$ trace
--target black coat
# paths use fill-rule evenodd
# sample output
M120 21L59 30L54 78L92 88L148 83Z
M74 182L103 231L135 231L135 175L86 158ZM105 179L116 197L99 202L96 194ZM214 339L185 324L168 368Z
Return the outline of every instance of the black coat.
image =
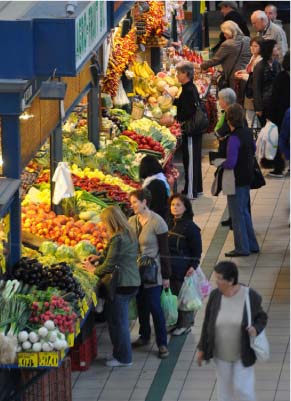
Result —
M290 73L284 70L279 73L276 78L273 84L271 101L272 105L271 113L272 113L271 117L271 121L277 125L280 130L285 113L290 106Z
M254 69L253 74L253 89L254 107L255 111L259 111L264 112L264 116L271 119L272 111L272 97L273 83L276 77L279 73L281 68L279 62L274 61L271 69L270 65L266 61L262 60L263 61L258 62Z
M151 210L158 214L165 220L167 219L168 213L168 196L166 187L163 181L158 179L155 179L149 183L146 188L147 189L151 192L151 198L152 196L150 207Z
M204 360L209 361L212 357L213 359L215 342L215 328L216 320L220 309L222 293L217 288L211 292L206 308L202 330L200 339L197 347L199 350L204 352ZM257 292L250 288L249 292L250 300L250 304L253 322L252 322L258 334L266 327L268 316L263 310L261 305L262 299L260 295ZM242 364L246 367L252 366L256 360L256 356L250 345L249 335L246 329L248 325L248 323L246 307L244 305L244 309L241 328L241 358Z
M168 234L169 252L170 250L172 272L171 279L174 280L183 281L187 271L191 266L197 268L200 262L202 250L202 244L200 228L195 224L191 218L185 217L178 219L170 219L168 223L169 230Z
M182 85L182 91L179 98L175 99L173 104L177 106L177 120L180 122L184 122L190 120L194 116L196 108L195 104L199 101L199 94L197 89L195 85L192 81L190 81Z

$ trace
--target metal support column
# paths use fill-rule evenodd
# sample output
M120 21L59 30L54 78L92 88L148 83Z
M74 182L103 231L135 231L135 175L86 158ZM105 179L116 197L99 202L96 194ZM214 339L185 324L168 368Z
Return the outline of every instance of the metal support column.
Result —
M59 162L63 160L62 137L62 127L60 122L53 132L50 137L50 168L51 174L50 178L51 192L51 203L53 211L57 214L61 214L62 210L61 205L54 205L52 202L55 184L52 180L52 178L57 167Z
M2 134L2 146L3 168L3 175L10 178L20 179L21 171L21 147L20 128L19 115L3 115L1 120ZM14 194L14 199L11 205L10 214L10 239L9 237L10 250L7 263L9 270L15 263L19 261L21 252L21 207L19 190Z
M88 139L95 145L96 149L99 149L99 106L98 102L99 92L99 82L98 80L98 84L96 87L92 87L88 94Z

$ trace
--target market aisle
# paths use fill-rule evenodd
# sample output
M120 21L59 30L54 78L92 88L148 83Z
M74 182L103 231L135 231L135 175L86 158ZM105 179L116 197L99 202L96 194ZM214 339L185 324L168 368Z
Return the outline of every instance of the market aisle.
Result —
M255 228L262 251L259 255L253 255L247 258L236 258L240 272L240 282L249 283L262 294L265 306L269 314L268 336L271 344L272 358L267 364L257 364L257 391L258 401L289 401L289 229L288 225L289 177L283 180L267 179L267 186L257 191L252 191L252 211ZM195 360L195 348L200 331L203 314L203 309L198 314L193 332L186 337L171 340L169 347L175 349L170 360L161 361L156 357L157 351L153 341L146 349L134 351L134 365L129 368L119 368L111 369L104 366L104 358L111 348L105 327L99 327L98 358L88 372L73 373L73 401L144 401L205 401L216 400L215 389L216 380L212 364L198 369ZM202 229L203 247L203 268L210 275L217 260L224 258L224 252L232 248L232 234L226 228L222 228L219 223L225 211L226 199L222 196L215 198L210 195L210 189L214 169L208 165L208 157L203 158L204 195L193 203L195 220ZM132 329L132 337L137 337L137 323Z

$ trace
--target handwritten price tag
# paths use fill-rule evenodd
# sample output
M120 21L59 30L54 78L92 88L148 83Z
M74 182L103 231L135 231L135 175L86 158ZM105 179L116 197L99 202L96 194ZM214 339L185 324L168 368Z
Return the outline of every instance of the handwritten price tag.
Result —
M96 293L94 292L92 292L92 301L94 306L96 307L98 302L97 300Z
M21 367L37 367L38 365L38 354L36 353L18 353L18 366Z
M83 298L82 302L82 306L84 313L85 315L89 309L87 302L85 298Z
M68 346L71 347L75 346L74 345L74 333L70 333L67 337Z
M80 322L79 318L76 322L76 326L75 330L76 336L78 336L80 332Z
M48 366L57 367L59 362L59 356L57 352L41 352L39 355L39 366Z

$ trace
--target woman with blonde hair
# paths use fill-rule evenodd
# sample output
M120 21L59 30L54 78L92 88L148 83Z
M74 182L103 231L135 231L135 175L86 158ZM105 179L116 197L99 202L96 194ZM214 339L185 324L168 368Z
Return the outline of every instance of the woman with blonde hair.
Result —
M219 83L219 90L228 87L235 89L235 79L234 75L236 71L245 69L251 57L250 48L250 38L243 35L243 33L237 24L232 21L225 21L220 27L226 39L219 48L212 59L206 61L201 64L201 69L206 70L210 67L221 64L223 72L222 78Z
M110 367L127 366L132 365L132 354L129 327L129 321L128 314L129 302L137 293L140 283L140 277L137 264L138 244L137 239L124 214L118 206L110 206L102 211L100 217L102 222L105 226L110 239L107 247L104 251L102 256L90 256L84 263L85 268L90 270L100 277L113 273L117 265L118 267L118 281L115 295L113 300L107 299L105 303L105 312L107 320L110 337L113 347L112 357L105 364Z

